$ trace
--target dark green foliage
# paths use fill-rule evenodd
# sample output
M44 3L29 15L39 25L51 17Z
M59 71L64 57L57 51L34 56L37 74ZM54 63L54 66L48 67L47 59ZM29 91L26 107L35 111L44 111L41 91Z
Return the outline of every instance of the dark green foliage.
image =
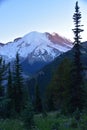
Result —
M60 124L57 122L53 124L51 130L60 130Z
M14 109L14 107L13 102L14 104L13 99L13 81L11 69L10 64L9 62L8 69L8 74L7 83L7 87L6 96L8 100L9 98L8 107L8 117L14 116L16 114L13 113Z
M4 97L0 97L0 118L4 118L2 119L7 118L9 117L9 110L8 105L10 101L9 99Z
M71 83L71 61L69 61L69 60L65 58L61 63L58 68L56 72L55 74L54 72L54 76L53 79L50 84L48 88L47 89L47 95L46 93L47 97L47 101L49 109L53 108L58 109L67 109L69 98L70 94L69 91Z
M48 115L46 111L43 111L42 114L43 118L46 118Z
M34 113L32 105L30 102L27 102L27 103L23 111L22 112L22 117L21 115L22 119L22 120L24 123L25 128L27 128L27 130L29 130L33 128L35 124L34 123Z
M77 121L81 120L80 119L81 114L79 109L77 107L77 110L73 113L74 117L76 120Z
M13 83L12 74L10 66L10 62L9 64L8 73L7 86L7 97L11 99L12 97L13 92L12 94L13 91Z
M35 110L37 113L42 112L42 102L40 94L39 86L37 85L36 84L35 93Z
M6 80L6 74L7 66L5 64L5 60L4 62L1 56L0 58L0 97L4 96L4 90L3 81Z
M78 123L74 118L71 122L70 127L74 129L77 128L78 128Z
M4 59L3 61L2 57L0 57L0 118L6 118L8 115L8 104L10 101L7 97L6 99L5 92L5 86L4 82L7 78L7 70L8 66L6 65Z
M22 71L20 63L19 55L17 52L16 57L16 59L14 65L13 81L13 93L14 107L16 112L19 113L20 113L24 106L24 96L23 91L24 87L24 83Z
M26 88L24 88L24 83L21 67L18 53L17 52L16 59L14 65L14 70L12 71L13 66L11 69L10 64L10 63L7 65L5 65L5 63L2 59L1 57L0 60L0 117L4 118L8 118L17 117L21 112L24 108L26 100L28 99L24 97L27 97ZM4 83L4 80L8 81L6 82L7 84ZM6 85L6 90L5 88Z
M69 111L73 112L76 111L77 107L79 110L82 110L84 106L84 95L85 91L84 93L83 77L82 72L83 74L83 67L81 61L81 54L82 56L81 51L81 44L80 40L81 38L80 33L83 31L80 27L83 25L80 25L81 13L79 10L78 2L76 2L75 11L74 15L73 16L75 27L73 30L75 36L74 39L75 40L74 43L75 47L74 45L74 57L72 71L71 70L72 76L72 81L71 90L70 105L71 105L69 109Z
M49 98L46 99L47 106L47 110L49 111L51 111L55 110L54 99L53 92L54 91L50 88L49 87L46 93L48 93L45 95ZM49 89L50 89L50 90L49 91Z
M87 110L86 109L82 111L84 112L81 113L79 124L79 125L81 129L82 130L87 130Z

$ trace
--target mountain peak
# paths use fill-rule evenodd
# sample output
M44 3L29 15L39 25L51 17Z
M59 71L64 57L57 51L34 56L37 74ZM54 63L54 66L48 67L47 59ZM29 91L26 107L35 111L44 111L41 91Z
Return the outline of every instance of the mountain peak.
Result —
M37 41L41 39L44 39L45 37L45 33L41 33L36 31L34 31L29 33L23 37L23 40L25 40L29 42L30 41Z
M56 57L60 55L60 54L69 50L72 48L70 41L60 36L56 33L54 33L54 35L47 32L43 33L37 32L38 31L34 31L29 33L23 37L19 38L21 37L15 39L14 41L9 43L4 46L3 45L0 49L0 55L1 55L5 58L7 59L5 60L10 60L14 59L17 52L19 53L20 57L24 58L23 59L27 58L29 63L32 63L38 61L50 62L51 61Z

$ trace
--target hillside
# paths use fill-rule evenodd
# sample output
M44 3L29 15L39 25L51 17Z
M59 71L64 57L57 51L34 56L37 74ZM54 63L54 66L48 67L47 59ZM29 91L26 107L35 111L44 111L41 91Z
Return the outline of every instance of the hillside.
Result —
M52 62L47 65L42 69L39 71L37 75L33 77L30 81L31 85L31 89L34 85L33 82L33 80L37 78L38 83L41 89L41 91L44 95L44 91L49 84L53 76L56 71L56 70L63 59L66 58L70 59L72 62L73 58L73 55L74 47L69 51L67 52L62 54L58 57ZM83 42L81 47L81 51L83 54L81 58L82 58L82 63L85 65L83 66L87 66L87 42Z

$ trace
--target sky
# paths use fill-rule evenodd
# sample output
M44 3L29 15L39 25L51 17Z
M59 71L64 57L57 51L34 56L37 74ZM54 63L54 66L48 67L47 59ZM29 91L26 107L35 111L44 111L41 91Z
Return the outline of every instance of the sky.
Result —
M0 42L5 43L13 40L18 37L21 37L32 31L45 32L51 32L49 33L55 32L59 34L60 35L72 40L73 42L73 38L74 36L72 30L74 27L73 19L72 18L75 11L75 6L76 0L0 0ZM87 0L78 0L80 8L81 13L82 15L81 24L84 25L83 30L84 28L84 32L82 32L82 41L87 41L87 35L86 37L87 31Z

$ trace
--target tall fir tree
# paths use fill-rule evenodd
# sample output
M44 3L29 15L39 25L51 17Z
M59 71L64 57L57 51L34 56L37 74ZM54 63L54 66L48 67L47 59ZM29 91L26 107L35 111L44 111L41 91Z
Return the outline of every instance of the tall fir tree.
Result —
M4 91L5 86L3 85L3 81L7 79L6 78L7 66L6 67L5 62L2 58L1 56L0 59L0 97L4 96L5 92L4 94L5 90Z
M24 93L23 95L24 82L22 70L22 68L20 62L19 55L17 52L16 57L16 59L14 64L14 68L13 79L14 80L13 83L13 92L14 106L16 112L19 113L20 113L24 106Z
M12 98L13 92L12 94L13 90L13 83L12 74L10 66L10 62L9 64L8 73L7 86L7 97L11 99L12 99Z
M7 112L8 115L6 116L10 117L13 116L13 112L14 108L12 107L14 107L13 102L13 81L11 67L9 62L8 67L8 73L7 82L7 86L6 97L8 100L7 109L8 107L8 114Z
M81 40L80 42L81 37L80 33L84 30L80 27L84 25L80 25L81 19L81 12L79 10L78 2L76 2L75 8L75 12L73 16L74 24L75 24L75 28L73 30L75 36L74 37L74 57L73 61L72 74L72 83L71 90L70 105L71 103L70 111L72 112L76 111L76 109L82 110L84 106L84 94L83 79L83 74L82 76L83 70L83 66L81 60L81 55L82 57L81 50Z
M8 108L7 108L9 100L6 98L6 86L5 82L7 79L7 70L8 66L6 65L4 59L3 61L2 57L0 57L0 117L2 118L6 118L8 114Z

